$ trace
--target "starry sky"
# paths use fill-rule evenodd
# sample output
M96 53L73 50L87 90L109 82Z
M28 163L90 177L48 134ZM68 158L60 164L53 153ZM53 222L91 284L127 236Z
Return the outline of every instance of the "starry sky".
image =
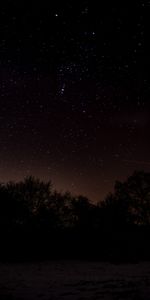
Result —
M136 169L150 171L150 141L149 137L150 123L150 115L149 54L144 51L144 32L145 14L149 5L142 1L137 1L133 5L126 2L118 4L110 3L106 1L97 8L93 2L83 0L79 2L71 0L61 1L1 1L0 18L0 181L19 180L31 174L44 180L52 180L55 188L62 191L68 190L75 194L83 194L93 201L98 201L104 198L107 193L112 190L115 180L123 180Z

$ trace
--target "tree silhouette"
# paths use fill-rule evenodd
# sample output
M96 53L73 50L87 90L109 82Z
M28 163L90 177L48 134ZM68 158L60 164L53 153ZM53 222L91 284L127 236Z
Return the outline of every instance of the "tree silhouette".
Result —
M84 229L88 230L88 229L90 225L90 215L92 207L92 205L86 197L79 195L79 196L72 199L72 205L71 209L73 222L75 227L76 227L81 230Z
M104 200L98 204L91 203L86 197L81 195L77 196L72 196L69 192L61 193L53 189L50 181L44 182L34 177L30 176L19 182L11 182L4 184L0 184L0 229L1 243L3 246L0 250L0 255L10 255L10 249L14 256L23 253L25 258L30 252L34 258L35 254L49 257L52 255L58 257L62 255L70 257L81 257L88 257L93 256L106 258L107 257L135 257L135 250L139 257L149 258L150 248L149 238L150 224L150 174L143 171L135 171L126 181L122 182L116 181L114 188L114 193L110 193Z
M100 205L101 207L107 215L107 222L114 226L124 226L132 224L141 225L150 225L150 174L143 171L135 171L124 183L117 181L114 188L114 193L109 194L106 198Z
M143 171L135 171L132 176L131 175L125 183L124 182L124 187L126 191L129 201L130 205L129 208L129 212L131 215L135 224L144 225L149 225L150 223L150 173L147 173Z

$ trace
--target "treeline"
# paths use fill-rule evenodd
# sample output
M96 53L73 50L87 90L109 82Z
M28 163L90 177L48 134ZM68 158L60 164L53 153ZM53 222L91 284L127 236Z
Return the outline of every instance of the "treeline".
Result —
M128 260L150 259L150 174L142 171L136 171L124 182L116 182L114 188L114 193L109 194L104 200L96 204L89 201L86 197L80 196L75 197L68 193L63 194L53 190L51 182L44 182L33 177L27 177L22 181L17 183L11 182L4 184L0 184L0 259L44 259L67 258L94 259L119 261L121 260L130 261Z

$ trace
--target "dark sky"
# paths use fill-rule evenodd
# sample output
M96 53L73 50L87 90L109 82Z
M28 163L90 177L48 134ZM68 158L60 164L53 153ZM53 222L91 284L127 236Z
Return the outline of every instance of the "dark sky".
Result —
M149 70L150 62L148 54L144 50L144 15L147 10L147 5L142 1L138 1L132 6L126 2L115 5L105 1L105 5L96 6L92 1L74 1L70 0L62 1L6 1L0 3L0 131L0 181L19 180L31 174L46 180L51 179L55 187L59 190L69 190L75 194L84 194L94 201L101 200L111 190L116 179L123 180L136 169L150 170L150 99Z

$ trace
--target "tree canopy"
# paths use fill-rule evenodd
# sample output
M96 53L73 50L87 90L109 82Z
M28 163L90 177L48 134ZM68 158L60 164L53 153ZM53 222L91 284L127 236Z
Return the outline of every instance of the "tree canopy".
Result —
M139 253L147 251L150 252L150 243L145 246L143 238L146 236L145 240L149 241L147 234L150 234L150 173L142 171L136 171L123 182L117 181L114 186L114 192L108 194L104 200L98 203L93 203L87 198L81 195L73 196L69 192L61 193L54 190L51 181L44 182L34 177L30 176L19 182L11 182L4 184L0 183L0 233L3 246L6 253L10 246L15 245L15 252L18 252L22 244L22 252L31 244L30 250L33 249L39 252L48 251L55 253L70 253L86 255L86 253L96 255L116 255L119 251L128 252L128 242L134 248L136 245L136 252L139 246Z

